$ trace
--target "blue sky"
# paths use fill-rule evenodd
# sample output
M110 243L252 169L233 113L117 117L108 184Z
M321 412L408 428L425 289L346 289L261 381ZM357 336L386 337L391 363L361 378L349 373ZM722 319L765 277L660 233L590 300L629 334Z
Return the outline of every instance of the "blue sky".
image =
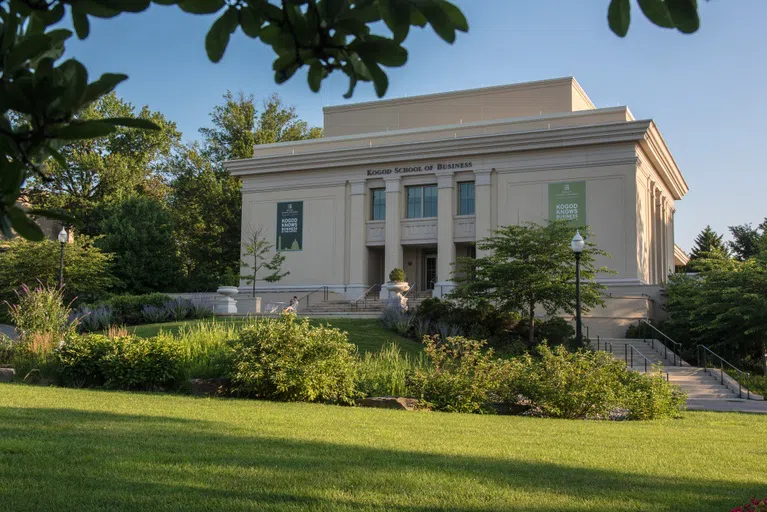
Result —
M634 4L632 24L627 38L619 39L608 30L605 17L608 0L541 0L533 2L518 0L457 0L470 23L470 34L461 34L452 46L441 41L430 29L413 31L405 44L411 55L405 68L390 70L389 98L574 75L598 107L628 105L636 117L655 119L690 187L689 195L677 204L676 242L688 251L696 234L708 223L721 233L730 225L751 222L758 224L767 214L765 195L767 175L763 150L767 142L767 102L765 97L767 34L760 25L767 16L766 0L749 0L700 2L702 25L697 35L688 36L649 25ZM310 93L303 72L281 87L274 84L271 69L273 55L267 46L237 34L219 65L208 62L204 49L204 36L214 18L186 14L175 8L153 6L147 13L93 22L89 39L69 45L68 53L85 63L93 77L104 72L125 72L131 79L119 87L118 94L137 105L148 105L176 122L187 140L197 138L197 128L208 125L208 114L228 88L264 97L276 91L312 125L322 126L322 106L342 104L347 82L342 74L326 80L319 94ZM376 99L371 84L360 84L351 102Z

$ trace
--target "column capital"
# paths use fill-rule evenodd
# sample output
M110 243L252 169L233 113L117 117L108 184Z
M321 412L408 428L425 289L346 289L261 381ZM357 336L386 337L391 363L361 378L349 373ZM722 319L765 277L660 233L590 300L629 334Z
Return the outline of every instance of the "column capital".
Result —
M475 186L491 185L491 176L492 170L486 169L480 170L474 170L475 182Z
M365 187L366 181L364 180L354 180L349 182L351 186L351 195L364 195L365 191Z
M392 177L386 176L384 180L386 187L386 192L400 192L401 188L401 181L400 176L390 176Z
M452 171L441 171L435 174L437 178L437 188L453 188L454 186L453 180L454 172Z

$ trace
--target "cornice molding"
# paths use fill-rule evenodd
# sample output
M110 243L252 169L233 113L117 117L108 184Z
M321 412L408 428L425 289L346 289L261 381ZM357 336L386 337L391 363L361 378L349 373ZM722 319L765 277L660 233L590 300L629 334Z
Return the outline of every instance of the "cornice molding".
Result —
M408 160L441 160L522 151L565 148L579 146L626 142L642 142L652 121L634 121L595 125L555 128L493 134L485 134L456 138L388 144L374 146L336 149L307 154L264 156L251 159L226 162L225 167L232 175L241 176L264 174L278 172L350 167L362 167L374 164L378 166Z

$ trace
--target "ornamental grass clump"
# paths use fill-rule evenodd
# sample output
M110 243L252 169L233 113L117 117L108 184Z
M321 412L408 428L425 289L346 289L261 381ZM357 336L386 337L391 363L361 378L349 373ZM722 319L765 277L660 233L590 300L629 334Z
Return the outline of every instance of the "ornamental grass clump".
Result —
M240 329L231 323L210 320L181 326L175 336L182 349L184 368L189 378L225 378L231 374L234 366L234 350L232 340L236 339Z
M386 345L377 353L366 352L359 362L358 381L357 388L365 397L396 396L404 397L410 395L407 383L408 377L418 368L424 367L424 358L412 358L402 352L394 342Z
M234 370L232 376L232 390L239 395L281 401L296 401L352 404L358 395L355 386L355 379L357 367L356 347L348 342L347 334L337 329L326 326L312 327L307 319L298 322L294 314L287 313L275 320L271 319L260 320L242 329L234 345Z

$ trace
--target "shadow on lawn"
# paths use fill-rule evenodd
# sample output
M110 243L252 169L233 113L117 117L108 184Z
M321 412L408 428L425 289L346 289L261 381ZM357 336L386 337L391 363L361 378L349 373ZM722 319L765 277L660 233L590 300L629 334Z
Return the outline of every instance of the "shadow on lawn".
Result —
M386 510L418 512L442 510L479 511L502 510L622 510L725 511L745 498L765 491L757 485L696 479L693 475L665 478L567 466L564 460L562 464L434 454L258 436L241 426L235 428L223 423L162 417L51 409L0 408L0 510L191 510ZM538 493L550 502L535 502L528 493Z

